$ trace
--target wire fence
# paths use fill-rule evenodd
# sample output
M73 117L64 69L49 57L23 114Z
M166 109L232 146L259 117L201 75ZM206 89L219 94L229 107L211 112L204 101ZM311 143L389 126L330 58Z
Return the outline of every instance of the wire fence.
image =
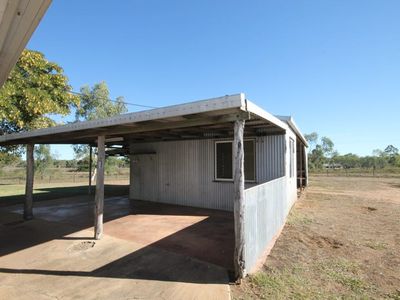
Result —
M88 172L77 172L51 169L41 174L35 174L34 182L40 184L67 183L65 184L78 183L88 183L89 180L89 176ZM0 175L0 185L20 185L25 184L26 180L25 173L20 169L14 169L12 170L3 170ZM119 169L115 172L105 173L105 181L129 181L129 169ZM94 177L93 184L96 182Z
M376 168L341 168L339 169L330 169L310 170L310 175L323 176L340 176L351 177L349 176L358 177L380 177L389 178L391 177L400 178L400 168L384 168L380 169Z

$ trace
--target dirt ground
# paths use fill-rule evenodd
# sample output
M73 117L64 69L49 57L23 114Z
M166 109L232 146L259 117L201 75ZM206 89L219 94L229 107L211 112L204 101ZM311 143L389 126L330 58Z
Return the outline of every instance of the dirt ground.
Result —
M353 177L313 177L307 190L293 208L283 231L261 271L246 278L241 286L233 286L231 290L234 299L251 299L255 298L270 299L299 299L376 298L400 299L400 179L367 178Z

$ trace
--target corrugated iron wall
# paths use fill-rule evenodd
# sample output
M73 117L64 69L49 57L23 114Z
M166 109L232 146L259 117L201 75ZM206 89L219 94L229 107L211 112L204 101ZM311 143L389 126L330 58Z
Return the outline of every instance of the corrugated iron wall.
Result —
M215 140L189 140L187 141L178 141L132 144L130 147L131 153L138 153L131 156L131 175L130 198L182 205L217 209L233 211L233 182L214 182L214 146ZM281 135L256 137L256 169L257 183L246 183L246 188L283 176L285 172L285 136Z
M284 223L287 215L293 203L287 194L287 178L285 176L245 190L245 206L244 219L245 241L245 267L248 272L256 265L257 261L277 234Z

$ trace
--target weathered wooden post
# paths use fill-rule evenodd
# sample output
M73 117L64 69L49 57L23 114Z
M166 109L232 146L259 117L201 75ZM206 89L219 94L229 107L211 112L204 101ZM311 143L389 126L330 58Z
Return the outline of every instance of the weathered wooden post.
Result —
M304 157L305 161L304 159L305 171L305 185L308 186L308 153L306 149L306 146L304 146L304 150L305 154Z
M33 193L34 171L34 144L27 144L26 149L26 178L25 197L23 217L25 220L29 220L33 219Z
M102 237L103 229L103 219L104 197L104 174L105 152L105 136L98 136L98 144L97 167L96 187L95 202L95 230L94 235L95 239L99 239Z
M304 154L303 150L304 148L302 144L298 143L297 142L296 146L296 148L298 144L299 148L300 154L299 158L300 160L300 190L303 190L304 188L303 179L304 175L303 170L303 162ZM298 161L297 163L299 163Z
M234 218L235 238L234 261L235 274L236 278L240 280L242 278L246 275L244 252L245 243L244 234L244 185L245 181L244 174L244 145L243 140L245 120L236 120L234 123L234 137L233 144L234 166Z
M88 192L89 196L91 194L92 182L92 147L93 146L89 145L89 177Z

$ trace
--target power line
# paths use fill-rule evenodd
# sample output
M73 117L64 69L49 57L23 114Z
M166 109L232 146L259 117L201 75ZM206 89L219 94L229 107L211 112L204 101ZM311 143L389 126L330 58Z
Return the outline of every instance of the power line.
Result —
M96 97L99 99L107 100L116 103L121 103L121 102L126 105L129 105L139 107L148 108L152 109L157 108L157 107L145 105L133 103L128 102L124 101L120 101L109 98L101 97ZM77 95L80 96L89 96L87 95L79 92L71 91L67 91L71 94Z

